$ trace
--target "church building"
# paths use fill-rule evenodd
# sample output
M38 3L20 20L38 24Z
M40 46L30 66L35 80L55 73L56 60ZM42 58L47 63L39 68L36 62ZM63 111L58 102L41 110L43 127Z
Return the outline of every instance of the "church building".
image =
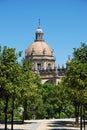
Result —
M65 69L63 65L61 69L59 65L58 66L57 68L55 64L55 59L53 49L51 49L51 47L45 42L43 37L44 33L40 25L40 22L39 25L37 29L35 34L35 38L34 42L30 45L29 46L26 51L26 55L25 57L26 59L31 61L33 65L32 71L37 74L39 74L41 79L42 83L43 84L47 82L55 84L57 84L60 80L63 75L64 77Z

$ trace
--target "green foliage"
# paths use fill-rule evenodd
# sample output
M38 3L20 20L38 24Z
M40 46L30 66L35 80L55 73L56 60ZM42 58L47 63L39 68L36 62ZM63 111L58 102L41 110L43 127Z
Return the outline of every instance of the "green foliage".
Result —
M70 63L68 65L65 77L64 80L66 81L64 82L68 88L68 90L70 94L72 100L76 100L78 103L82 103L82 105L85 101L85 99L87 95L86 96L87 88L87 70L86 72L87 68L87 56L86 58L87 54L87 45L85 44L81 44L81 47L77 49L74 49L74 53L73 54L74 56Z
M2 48L1 46L0 55L0 97L3 102L4 100L3 113L5 113L5 122L7 122L7 120L9 120L11 116L9 115L12 114L12 118L13 118L13 114L14 108L12 104L11 103L12 101L15 102L15 99L19 97L21 88L20 86L21 76L22 72L21 74L21 67L17 60L17 58L21 55L15 53L15 48L9 48L5 46ZM8 113L10 108L11 112L10 114ZM2 119L2 114L1 117ZM10 106L8 105L10 104ZM6 125L5 127L7 127ZM10 103L9 102L10 100ZM8 119L7 118L8 116Z
M18 62L18 57L22 56L21 55L21 52L15 53L15 49L13 48L4 47L0 47L0 120L4 120L4 111L6 107L6 99L8 99L8 105L7 110L8 120L11 120L12 116L11 116L13 111L14 115L13 113L14 120L20 120L36 118L38 119L49 118L59 118L74 117L75 105L75 103L84 104L85 109L86 109L87 99L87 62L86 58L87 56L87 46L86 44L82 44L80 48L74 50L72 61L67 64L67 68L65 76L62 80L58 85L55 85L47 83L42 85L41 82L40 77L32 72L32 63L28 60L23 59L21 63Z
M82 113L78 110L81 108L82 105L84 107L87 102L87 45L85 43L81 43L81 47L76 49L77 48L74 48L73 57L71 61L67 64L67 69L65 75L65 76L62 81L62 82L65 86L66 91L68 99L72 102L75 107L75 115L77 119L81 114Z

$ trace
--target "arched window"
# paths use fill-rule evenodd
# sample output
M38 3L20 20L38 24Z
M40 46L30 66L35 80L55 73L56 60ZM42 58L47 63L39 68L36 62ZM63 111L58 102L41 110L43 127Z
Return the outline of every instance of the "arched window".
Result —
M51 68L51 64L49 62L48 66L48 70L52 69Z
M37 65L37 69L40 70L41 70L41 63L38 63Z

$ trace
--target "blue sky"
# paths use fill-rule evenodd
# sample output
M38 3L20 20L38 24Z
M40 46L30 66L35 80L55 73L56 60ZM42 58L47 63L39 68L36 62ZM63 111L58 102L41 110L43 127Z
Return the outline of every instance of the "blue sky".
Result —
M44 36L45 42L47 42L54 51L54 54L56 58L56 65L58 65L58 63L61 67L63 63L65 65L68 58L68 54L72 56L73 50L73 48L77 48L80 47L80 43L83 42L87 43L87 0L0 0L0 42L1 46L5 46L12 47L16 48L17 51L23 50L25 53L25 49L34 41L35 37L35 32L38 26L38 20L40 17L41 25L41 26L44 32ZM24 57L24 52L23 55Z

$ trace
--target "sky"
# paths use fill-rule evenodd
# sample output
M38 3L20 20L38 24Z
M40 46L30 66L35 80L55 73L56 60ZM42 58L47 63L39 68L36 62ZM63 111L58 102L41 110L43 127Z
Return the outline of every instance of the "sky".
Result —
M35 37L35 33L38 26L38 19L40 19L40 24L44 32L44 39L54 51L54 55L56 59L56 66L60 65L61 67L63 63L65 66L68 59L68 55L72 56L73 52L73 48L78 48L81 46L81 42L83 42L87 44L87 0L0 0L0 45L2 46L6 46L12 48L16 48L16 51L23 51L23 58L25 55L25 51L32 42L33 44Z

